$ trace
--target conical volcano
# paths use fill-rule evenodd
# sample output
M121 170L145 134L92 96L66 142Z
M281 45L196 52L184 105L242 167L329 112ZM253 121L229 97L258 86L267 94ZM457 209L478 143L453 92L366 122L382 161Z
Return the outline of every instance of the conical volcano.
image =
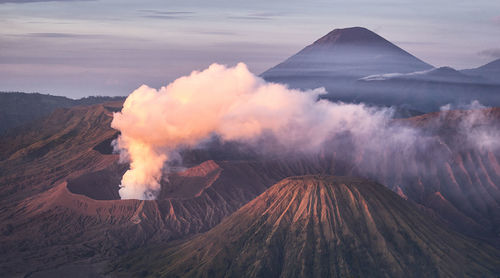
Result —
M353 27L341 29L335 29L283 62L261 74L265 79L273 81L285 81L290 84L293 77L319 76L340 78L357 79L369 75L387 73L406 73L430 69L433 67L422 61L370 30L360 27Z
M498 250L452 232L434 220L410 202L403 199L383 186L367 180L347 177L317 176L289 177L276 184L211 230L184 242L149 250L141 250L127 258L116 266L115 270L130 275L150 275L154 277L357 277L493 277L500 273L500 256Z

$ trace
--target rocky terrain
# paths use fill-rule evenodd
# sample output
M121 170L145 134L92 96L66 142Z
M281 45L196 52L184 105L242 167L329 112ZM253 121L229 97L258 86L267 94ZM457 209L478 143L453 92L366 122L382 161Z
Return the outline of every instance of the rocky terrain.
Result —
M316 176L289 177L278 183L231 215L210 231L183 242L134 252L114 266L120 277L274 277L483 277L498 274L500 263L500 252L448 230L430 219L411 203L406 201L383 186L366 180L346 177Z
M30 130L12 137L3 137L1 169L2 197L0 251L2 272L19 275L43 273L73 264L94 265L122 256L137 248L167 242L210 230L228 216L261 194L272 185L286 177L311 174L362 176L382 183L410 202L413 210L418 207L421 212L450 229L487 244L498 244L499 222L499 200L500 168L498 151L487 147L472 149L459 138L464 138L460 127L463 118L478 111L455 111L435 113L403 120L397 120L392 124L413 126L428 132L433 141L431 149L423 149L419 158L430 162L426 164L418 163L396 153L387 153L375 164L369 154L333 152L326 150L318 154L266 159L249 158L210 160L211 153L208 149L193 150L185 153L188 168L181 168L162 181L162 190L158 199L152 201L118 200L118 187L121 177L129 165L118 163L119 158L109 145L118 133L109 127L112 113L121 107L121 102L58 110ZM480 110L483 125L489 128L498 127L500 113L498 109ZM218 153L218 158L231 157L232 147ZM443 159L435 159L435 154L441 154Z
M3 134L11 129L25 125L35 120L39 120L48 115L57 108L67 108L79 105L90 105L112 101L119 101L125 99L122 97L103 97L99 96L82 98L77 100L68 98L61 96L56 96L36 93L6 92L0 92L0 134Z
M362 148L349 133L331 139L318 151L262 154L238 142L224 142L216 138L199 147L180 149L179 158L161 178L161 190L156 200L120 200L118 192L121 178L130 165L114 152L112 143L120 134L110 126L114 113L122 109L122 100L105 102L99 98L75 100L43 95L0 94L0 98L9 98L9 109L0 108L0 120L18 127L0 135L0 273L7 277L64 277L75 272L92 277L106 275L131 276L218 276L239 277L243 274L254 277L324 276L345 277L399 276L432 277L494 277L499 275L500 221L500 151L497 140L500 135L500 108L487 108L477 105L471 110L438 111L442 105L457 106L475 100L498 106L498 85L490 78L495 74L496 62L474 70L457 71L451 68L434 68L369 30L357 27L335 30L262 75L267 80L286 83L292 87L309 88L326 87L329 93L325 98L399 107L415 117L389 120L387 130L395 131L378 138L377 148ZM392 135L405 135L405 144L390 144Z

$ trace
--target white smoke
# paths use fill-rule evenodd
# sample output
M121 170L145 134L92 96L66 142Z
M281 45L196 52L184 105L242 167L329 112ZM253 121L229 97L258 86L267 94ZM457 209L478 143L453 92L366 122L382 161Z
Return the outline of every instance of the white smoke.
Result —
M117 144L122 153L122 157L128 157L130 161L130 169L123 176L119 192L122 199L154 199L160 188L160 181L165 163L169 158L170 154L180 147L194 146L213 135L218 135L223 140L241 141L251 143L264 134L271 134L275 140L284 146L303 151L317 149L329 136L333 131L337 133L347 132L360 137L384 125L390 117L391 111L372 109L363 105L336 103L332 103L325 100L318 100L318 96L325 93L324 89L305 91L293 90L279 84L269 83L249 72L245 64L241 63L231 69L215 63L202 72L195 71L189 76L181 77L170 84L157 90L143 85L126 98L122 111L114 114L112 127L122 132Z
M440 111L445 112L443 111L458 110L479 110L484 109L489 107L485 106L482 104L477 100L473 100L468 104L460 104L454 105L450 103L447 104L440 107Z
M497 124L491 123L489 118L486 116L488 107L482 104L478 100L474 100L467 104L459 104L457 105L447 104L440 107L441 114L441 118L444 118L448 116L448 112L454 110L464 110L456 127L469 145L481 150L487 149L495 151L500 148L500 141L497 139L500 138L500 131Z
M155 199L160 189L160 179L167 170L166 162L179 157L175 150L186 147L194 147L215 135L224 141L238 141L254 147L262 152L312 152L324 147L336 153L369 157L370 165L359 170L376 176L378 167L377 160L384 154L391 153L408 161L417 161L421 153L430 153L426 148L434 141L432 135L426 135L416 128L397 124L392 121L392 109L368 107L362 104L333 103L326 100L318 100L324 89L302 91L290 89L280 84L269 83L251 73L243 63L231 68L216 64L201 72L195 71L188 76L179 78L167 86L156 90L143 85L132 93L125 101L122 111L114 114L112 127L122 132L116 144L121 153L121 158L130 161L130 168L123 176L119 192L122 199ZM491 139L499 133L495 132L471 134L471 138L482 144L494 144ZM412 170L408 168L409 176Z

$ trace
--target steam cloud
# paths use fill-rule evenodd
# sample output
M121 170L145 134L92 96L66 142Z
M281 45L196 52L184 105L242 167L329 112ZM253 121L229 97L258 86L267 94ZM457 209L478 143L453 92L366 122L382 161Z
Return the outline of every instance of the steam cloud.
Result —
M349 146L349 152L369 154L374 158L378 157L383 149L391 148L392 152L410 159L417 158L420 146L425 146L429 138L421 135L416 129L392 123L392 109L373 108L360 104L333 103L326 100L318 100L319 95L326 93L324 89L302 91L290 89L280 84L269 83L249 72L245 64L241 63L231 69L215 63L202 72L194 71L188 76L179 78L167 86L157 90L144 85L137 89L126 99L122 111L114 114L112 127L122 132L116 143L124 160L130 161L130 168L122 178L119 192L122 199L155 199L160 189L160 181L164 172L168 171L166 163L175 156L175 151L182 147L194 147L215 135L226 141L236 141L251 145L257 145L261 149L266 147L263 141L273 142L272 147L267 146L266 151L281 151L285 149L300 152L307 152L319 150L328 142L328 148L343 149ZM260 140L265 137L272 140ZM373 171L367 168L367 172Z
M114 114L112 127L122 132L117 145L131 162L130 169L123 176L119 192L122 199L154 199L160 188L160 181L165 163L169 158L170 154L180 147L193 146L215 134L226 140L251 142L266 133L271 134L280 144L302 150L316 149L325 141L332 130L339 132L347 130L354 133L363 133L368 129L384 123L388 118L389 111L374 110L361 105L333 103L323 100L317 100L319 95L326 92L322 89L304 91L292 90L283 85L268 83L249 72L245 64L241 63L231 69L215 63L202 72L195 71L189 76L179 78L167 86L157 90L143 85L126 98L122 111Z

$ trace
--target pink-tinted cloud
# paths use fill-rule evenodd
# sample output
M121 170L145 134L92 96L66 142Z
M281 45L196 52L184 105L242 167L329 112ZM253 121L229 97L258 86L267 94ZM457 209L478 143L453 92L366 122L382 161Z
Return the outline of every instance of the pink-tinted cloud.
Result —
M243 142L251 145L258 143L258 149L266 148L265 144L258 140L262 136L271 134L279 145L295 151L316 151L335 132L339 134L349 133L359 138L369 138L374 141L372 133L382 129L388 121L391 111L386 109L376 110L360 104L333 103L323 100L317 101L319 95L325 93L324 89L305 91L292 90L281 84L268 83L251 73L243 63L231 68L216 64L201 72L196 71L187 76L182 77L158 90L143 85L128 96L121 112L114 114L112 127L122 132L116 145L130 160L130 169L124 175L121 182L120 195L122 199L154 199L160 189L160 180L165 169L165 164L177 148L184 146L192 147L216 134L223 140ZM270 152L278 148L274 145L265 152ZM404 137L405 144L412 139Z

